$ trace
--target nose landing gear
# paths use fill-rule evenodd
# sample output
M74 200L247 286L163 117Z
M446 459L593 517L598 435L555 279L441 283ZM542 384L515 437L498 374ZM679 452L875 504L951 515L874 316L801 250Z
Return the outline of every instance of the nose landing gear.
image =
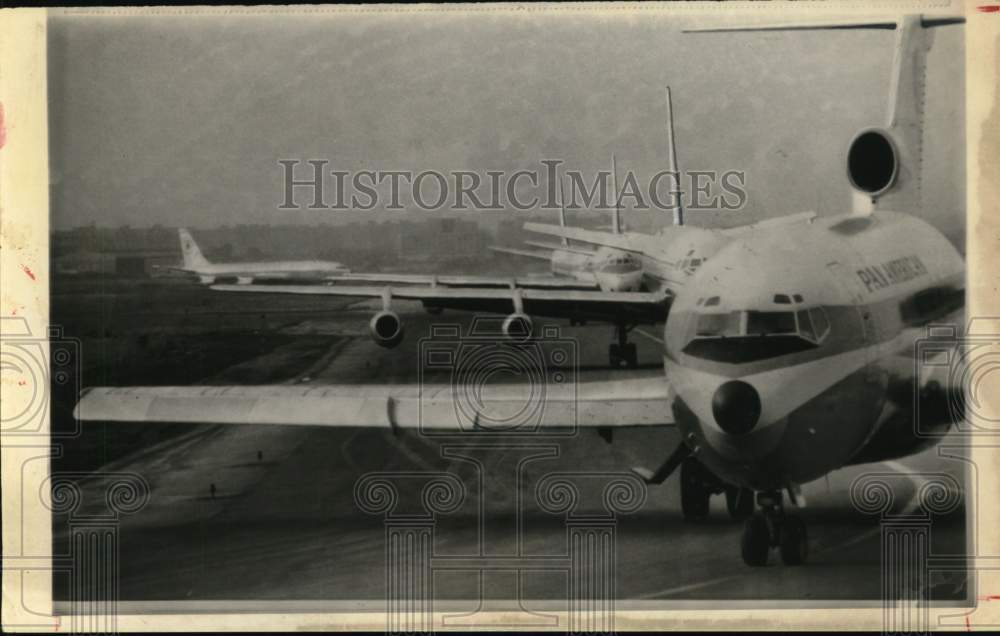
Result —
M808 553L808 538L805 524L799 516L784 514L781 491L757 493L757 502L762 510L756 513L745 522L741 543L742 558L748 566L763 566L767 564L770 550L775 547L779 548L782 561L787 565L798 565L806 561Z
M681 465L680 477L681 505L684 520L695 521L705 519L709 514L711 496L725 492L727 510L733 520L746 520L754 511L754 496L752 490L724 483L699 461L694 457L687 457Z
M611 367L616 368L624 366L628 368L637 368L637 351L635 343L628 342L628 333L632 327L622 323L616 326L616 334L617 342L609 345L609 363Z

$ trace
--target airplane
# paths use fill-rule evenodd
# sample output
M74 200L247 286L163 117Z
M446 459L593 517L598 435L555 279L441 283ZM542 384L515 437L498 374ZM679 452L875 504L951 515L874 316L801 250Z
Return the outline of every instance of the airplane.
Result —
M244 285L252 283L256 280L277 279L314 280L347 273L351 270L337 262L314 260L258 262L212 263L204 257L199 247L187 229L181 227L178 232L182 253L182 266L165 268L175 271L196 275L201 283L210 285L220 278L235 279L237 284Z
M527 240L524 244L537 249L531 250L491 245L489 249L496 252L549 261L553 275L589 282L603 291L638 291L642 283L641 263L632 253L602 246L596 249L571 246L567 237L562 237L558 244ZM560 204L559 227L566 227L565 193L560 179ZM620 234L620 195L617 195L612 227L614 233ZM615 168L615 190L617 193L617 172ZM571 325L580 322L571 317Z
M653 234L623 231L620 215L620 199L615 168L616 203L611 232L537 223L525 223L527 231L559 237L564 243L549 256L557 276L546 279L535 277L516 278L409 274L352 273L336 277L335 283L319 288L309 285L215 285L212 289L229 292L312 294L383 299L382 308L373 315L369 327L372 340L382 347L393 348L403 340L405 329L399 315L392 310L392 299L419 300L431 314L447 309L506 314L500 330L513 341L529 338L533 330L532 316L569 319L572 323L605 322L615 326L615 339L608 347L610 367L637 367L637 346L627 336L638 325L659 325L666 320L673 297L709 257L742 233L758 227L796 222L812 213L802 213L736 228L722 229L700 228L684 224L682 203L678 197L673 208L674 225ZM666 87L669 171L678 174L674 137L671 93ZM378 283L369 286L346 284L359 282ZM568 246L570 240L590 247Z
M922 93L929 29L964 22L964 18L915 15L889 19L856 18L823 22L691 29L687 32L876 28L895 30L895 55L886 121L856 133L847 148L846 175L855 195L850 212L752 228L736 236L691 274L690 283L678 288L664 327L664 376L552 385L529 431L675 426L681 441L656 470L633 469L650 484L661 484L680 467L681 504L685 517L702 518L720 484L738 496L737 512L755 511L745 520L739 551L747 566L764 566L776 548L786 566L803 564L810 546L804 521L785 507L785 492L791 505L800 506L799 487L844 466L896 459L928 448L965 417L959 373L922 374L924 359L915 353L932 324L963 324L966 265L957 250L940 231L910 213L920 209L917 182L921 163ZM462 407L465 385L438 385L170 387L86 388L73 413L82 421L151 421L297 425L488 433L495 427L488 409L515 406L534 385L507 385L479 397L475 414ZM935 352L962 361L947 338Z

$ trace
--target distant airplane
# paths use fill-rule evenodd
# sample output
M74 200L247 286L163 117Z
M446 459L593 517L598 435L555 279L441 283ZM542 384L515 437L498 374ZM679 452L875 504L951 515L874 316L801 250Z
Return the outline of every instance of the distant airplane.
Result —
M672 211L674 224L654 234L623 231L620 212L621 193L617 186L617 170L615 166L615 208L610 232L565 226L564 211L559 225L526 222L525 230L560 238L561 244L528 242L548 252L492 247L496 250L550 260L554 277L434 276L419 274L351 274L337 277L337 284L318 288L302 285L233 286L217 285L212 288L224 291L252 291L383 298L383 307L369 322L372 339L382 347L395 347L402 341L405 326L391 307L392 298L418 300L432 313L447 309L508 314L502 326L503 333L515 341L530 336L533 326L531 316L567 318L572 322L605 322L615 326L615 339L608 347L609 365L637 367L637 345L627 339L631 330L640 325L655 325L665 321L675 296L710 257L741 236L758 229L797 223L816 217L812 212L801 213L736 228L710 229L685 225L682 203L678 196ZM670 89L666 87L666 103L668 171L678 174ZM347 285L352 282L370 282L370 286Z
M225 263L212 263L205 258L188 230L181 227L178 231L182 253L182 266L166 268L196 275L202 284L212 284L221 278L236 279L237 284L244 285L252 283L256 280L279 279L310 280L322 280L332 276L348 273L349 269L337 262L314 260L286 261L268 261Z
M571 246L567 238L562 237L560 243L556 244L528 240L525 244L536 249L531 250L501 246L489 246L492 251L548 261L553 274L589 283L600 290L613 292L626 291L639 291L642 286L642 265L632 253L601 246L596 249L580 246ZM560 227L566 227L565 194L560 180ZM612 230L620 234L620 211L617 198ZM617 193L617 182L614 189ZM571 318L571 323L577 322Z
M908 15L895 19L871 19L695 30L704 31L873 28L896 30L896 40L889 105L883 124L861 130L848 145L845 174L856 196L853 210L816 219L814 214L745 229L712 253L678 290L665 325L663 343L664 376L595 382L555 382L544 385L544 402L524 431L593 428L605 433L624 427L677 426L680 442L656 470L634 469L650 484L660 484L679 467L682 512L686 518L704 518L712 495L725 491L731 515L745 520L739 550L746 565L763 566L776 549L787 566L804 563L810 550L805 521L785 510L784 493L795 507L803 505L799 487L845 466L890 460L911 455L936 444L965 414L963 361L956 338L929 335L932 324L964 324L966 267L960 254L940 231L909 213L918 211L925 65L929 42L925 29L964 22L964 18ZM491 416L525 404L539 384L526 382L470 395L470 384L398 385L101 387L86 390L74 412L83 421L137 421L299 425L492 433L491 428L511 432L508 420ZM437 303L464 300L468 308L507 304L522 314L530 301L621 305L660 302L663 296L633 292L538 290L443 290L425 286L405 296ZM641 238L644 257L669 238L607 235L564 227L562 237L621 241L622 249L635 250ZM326 286L289 286L282 293L329 293ZM386 308L395 292L385 291Z

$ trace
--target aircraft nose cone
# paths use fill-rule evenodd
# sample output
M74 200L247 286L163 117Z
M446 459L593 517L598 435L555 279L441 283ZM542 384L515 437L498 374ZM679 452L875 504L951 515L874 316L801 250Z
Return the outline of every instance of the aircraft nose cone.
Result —
M756 425L761 414L761 401L758 393L750 384L736 380L723 383L715 392L712 399L712 412L717 423L726 433L737 435L744 434L752 430Z

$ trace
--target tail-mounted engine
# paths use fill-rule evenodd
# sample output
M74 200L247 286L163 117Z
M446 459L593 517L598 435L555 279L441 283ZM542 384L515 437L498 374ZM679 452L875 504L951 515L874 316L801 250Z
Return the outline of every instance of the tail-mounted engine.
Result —
M861 131L856 135L850 144L847 156L847 172L851 186L860 192L874 198L889 190L897 180L899 169L899 156L896 144L889 133L883 130L874 128Z

